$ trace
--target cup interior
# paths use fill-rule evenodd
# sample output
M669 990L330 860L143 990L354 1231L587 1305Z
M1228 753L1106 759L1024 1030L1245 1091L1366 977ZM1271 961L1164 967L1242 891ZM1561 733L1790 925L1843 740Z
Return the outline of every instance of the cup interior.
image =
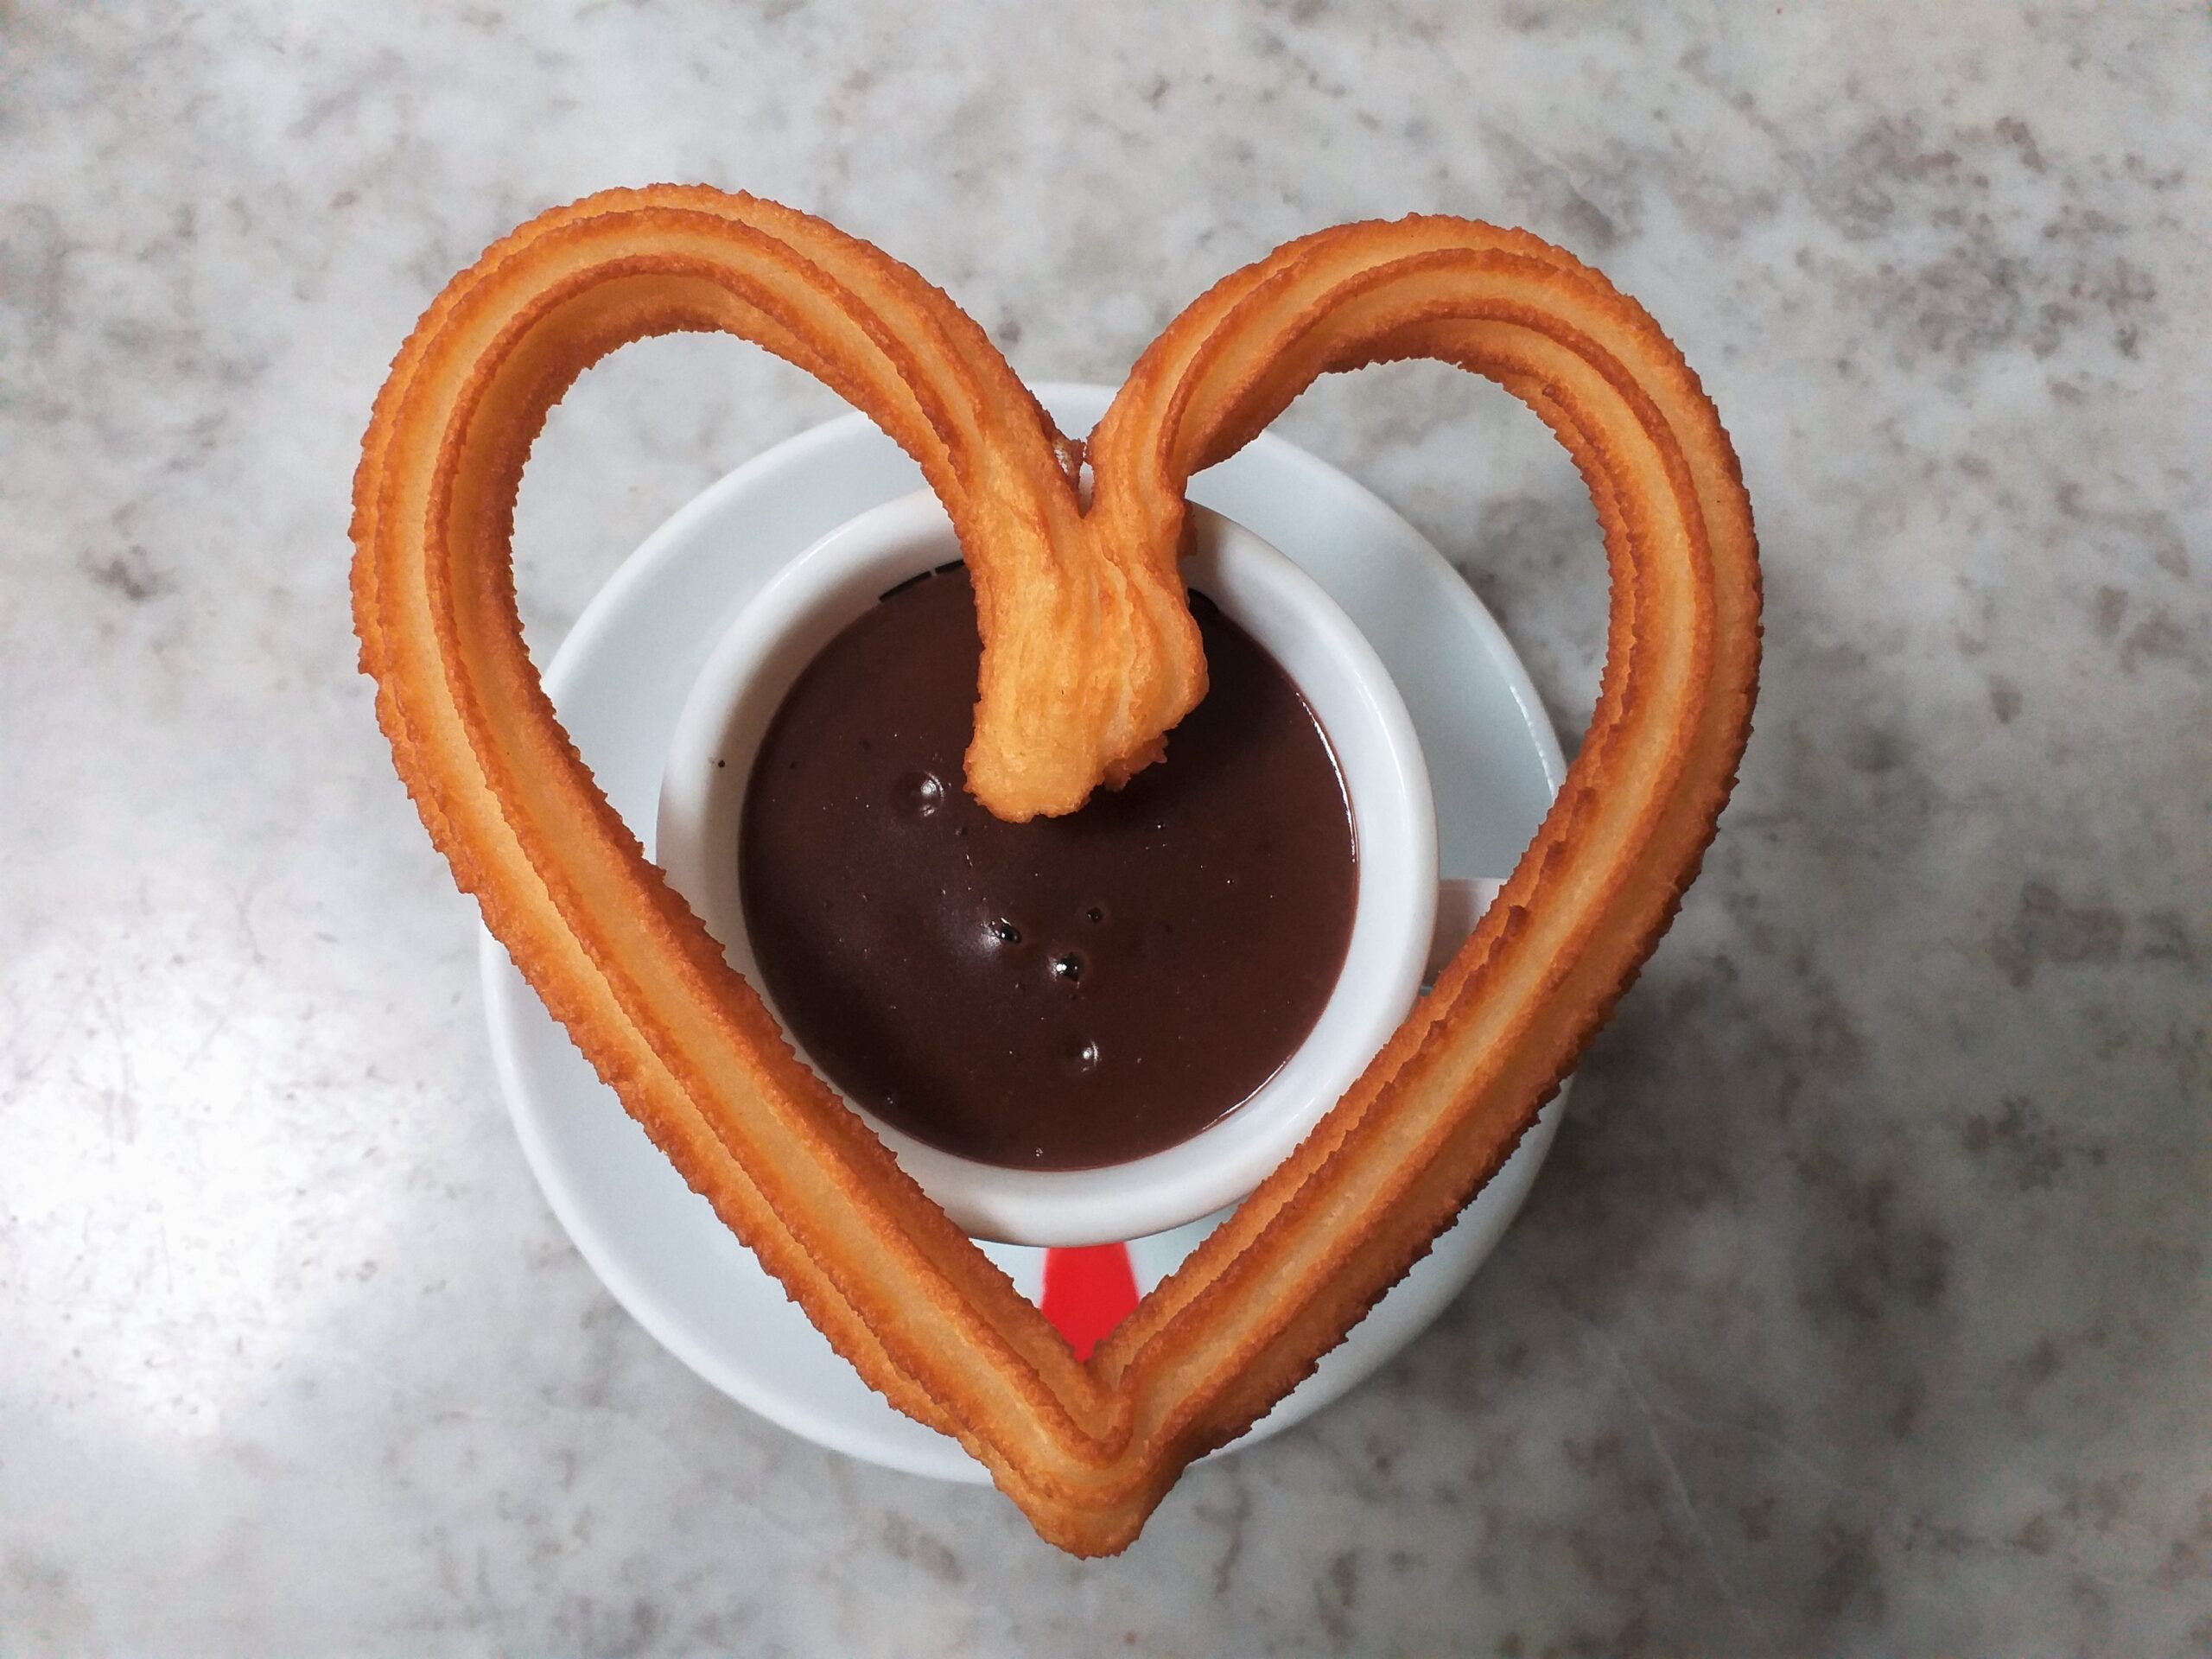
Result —
M1335 988L1305 1042L1246 1103L1186 1141L1129 1162L1078 1171L1014 1170L961 1158L901 1134L856 1106L911 1176L969 1233L980 1238L1032 1245L1085 1245L1138 1237L1193 1221L1242 1198L1281 1161L1351 1085L1401 1021L1420 988L1436 913L1437 835L1427 773L1408 715L1380 658L1329 596L1280 551L1236 523L1195 505L1185 579L1268 648L1306 698L1333 749L1351 811L1357 860L1354 923ZM694 684L672 739L658 803L658 858L742 974L763 991L740 899L738 843L753 760L766 729L791 686L817 653L891 588L961 556L943 505L925 490L874 509L833 531L788 565L730 624Z

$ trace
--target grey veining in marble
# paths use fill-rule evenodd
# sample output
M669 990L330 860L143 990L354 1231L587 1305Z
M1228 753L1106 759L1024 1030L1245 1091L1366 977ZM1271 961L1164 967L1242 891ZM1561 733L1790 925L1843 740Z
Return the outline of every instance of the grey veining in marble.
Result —
M2201 1653L2212 1647L2212 698L2208 20L2202 6L236 6L0 4L0 1654ZM714 1395L628 1322L574 1254L530 1181L494 1092L471 971L473 925L390 774L344 611L346 495L359 431L388 357L441 281L512 222L597 186L675 177L748 188L830 215L944 283L1032 375L1115 379L1160 322L1220 273L1309 227L1426 207L1525 224L1598 261L1666 322L1707 379L1741 448L1768 557L1770 667L1740 793L1678 925L1589 1059L1558 1149L1516 1230L1443 1323L1354 1398L1257 1452L1188 1478L1127 1558L1084 1566L1046 1551L996 1496L877 1472L790 1440ZM1588 709L1605 601L1590 512L1563 457L1503 396L1444 372L1395 369L1317 391L1286 429L1373 484L1447 549L1522 645L1564 724ZM837 407L818 387L729 341L639 346L593 374L556 415L523 497L521 582L541 649L644 533L701 485Z

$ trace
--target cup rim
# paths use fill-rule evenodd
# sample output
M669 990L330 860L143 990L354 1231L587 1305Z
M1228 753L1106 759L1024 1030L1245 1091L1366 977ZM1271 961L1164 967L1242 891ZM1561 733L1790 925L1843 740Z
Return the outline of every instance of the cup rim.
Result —
M1020 1244L1071 1247L1135 1238L1186 1224L1240 1200L1285 1159L1364 1070L1418 995L1434 925L1438 840L1428 774L1409 715L1382 660L1334 601L1286 556L1243 525L1194 505L1184 575L1274 654L1319 718L1344 781L1358 852L1354 926L1336 986L1306 1039L1248 1101L1185 1141L1123 1163L1083 1170L1034 1171L980 1164L899 1132L846 1097L912 1177L971 1236ZM671 738L659 796L655 848L667 874L775 1014L750 946L739 892L737 845L753 758L763 732L797 677L832 637L896 584L959 557L958 543L941 503L926 488L868 511L828 533L785 566L724 628L692 686Z

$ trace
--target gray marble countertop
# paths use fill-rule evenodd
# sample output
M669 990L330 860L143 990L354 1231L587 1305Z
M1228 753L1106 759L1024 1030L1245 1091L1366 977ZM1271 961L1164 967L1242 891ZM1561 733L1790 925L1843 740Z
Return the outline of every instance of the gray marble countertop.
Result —
M2212 502L2208 502L2208 22L2202 5L967 7L276 5L0 6L0 1655L2201 1653L2212 1647ZM1662 318L1704 376L1741 448L1767 557L1769 666L1741 789L1679 924L1588 1060L1554 1159L1507 1243L1440 1325L1357 1395L1253 1454L1192 1473L1123 1559L1082 1565L1042 1547L1004 1501L848 1463L758 1422L699 1382L620 1313L556 1228L521 1160L491 1076L473 972L474 925L391 775L345 610L347 486L371 395L417 310L493 235L587 189L671 177L746 188L827 214L944 283L1031 375L1116 380L1160 323L1222 272L1334 220L1433 208L1527 225L1598 262ZM1399 368L1318 391L1284 429L1373 485L1446 548L1521 644L1564 728L1593 696L1605 595L1590 510L1563 455L1502 394L1446 372ZM718 474L839 407L817 386L734 341L669 340L623 353L557 411L522 500L521 585L541 650L648 529Z

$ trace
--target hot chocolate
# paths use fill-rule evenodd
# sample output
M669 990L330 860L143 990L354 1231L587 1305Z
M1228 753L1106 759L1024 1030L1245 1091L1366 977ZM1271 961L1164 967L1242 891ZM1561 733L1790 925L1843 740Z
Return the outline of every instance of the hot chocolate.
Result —
M955 565L893 590L827 645L788 693L758 753L746 798L739 851L742 904L762 983L796 1041L830 1080L882 1121L948 1152L1004 1166L1067 1170L1126 1161L1185 1140L1250 1097L1299 1046L1328 1001L1344 958L1357 888L1354 833L1333 755L1308 706L1272 656L1200 595L1192 595L1211 683L1206 697L1172 734L1167 759L1066 817L1007 824L986 811L963 790L963 756L973 728L980 648L967 573Z

